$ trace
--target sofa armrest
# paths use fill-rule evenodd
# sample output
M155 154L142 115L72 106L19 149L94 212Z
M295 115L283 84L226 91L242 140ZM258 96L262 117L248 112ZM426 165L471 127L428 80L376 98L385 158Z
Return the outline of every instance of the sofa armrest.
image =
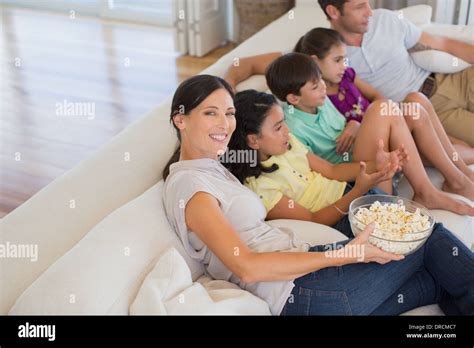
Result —
M161 171L176 146L176 135L168 120L170 100L134 123L119 134L92 156L45 187L19 207L4 217L0 222L0 243L14 245L36 245L38 249L38 258L35 263L26 258L0 258L0 281L2 293L0 300L0 314L7 313L20 293L56 260L71 248L93 227L111 212L139 195L161 179Z

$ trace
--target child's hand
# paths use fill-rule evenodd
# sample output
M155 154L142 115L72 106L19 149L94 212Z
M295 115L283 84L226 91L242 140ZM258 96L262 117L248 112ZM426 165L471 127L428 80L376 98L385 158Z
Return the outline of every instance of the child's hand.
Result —
M336 152L341 155L349 151L353 144L356 138L356 136L360 127L360 123L356 121L352 120L347 123L347 124L344 130L336 140Z
M356 188L361 192L365 193L370 189L380 183L391 179L396 172L399 165L394 165L389 162L381 169L371 174L367 173L366 162L360 162L360 170L358 175L356 179L354 188Z
M389 163L397 166L397 171L401 170L403 166L409 159L408 153L403 144L399 148L394 151L390 152L386 152L384 149L384 143L382 139L379 140L378 148L375 159L375 166L377 171L382 169Z

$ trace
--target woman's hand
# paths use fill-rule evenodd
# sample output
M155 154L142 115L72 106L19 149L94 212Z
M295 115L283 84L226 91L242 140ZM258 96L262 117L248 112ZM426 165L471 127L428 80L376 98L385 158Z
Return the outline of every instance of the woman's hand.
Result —
M392 163L392 164L397 166L397 171L401 170L403 166L409 159L408 153L403 144L397 149L391 152L386 152L384 149L384 143L382 139L379 140L378 148L375 159L375 166L377 171L382 170L388 163Z
M367 192L368 190L382 182L386 181L392 178L396 172L399 164L392 164L389 162L381 169L371 174L367 174L367 166L365 162L360 162L360 170L355 182L354 188L358 190L363 193Z
M344 130L336 140L336 152L342 155L346 152L348 152L354 143L357 134L360 127L360 123L356 121L352 120L346 124L346 126Z
M396 261L403 260L405 256L391 253L385 251L369 243L368 239L370 234L374 231L375 224L373 223L364 228L366 229L344 247L347 248L356 248L357 253L357 261L363 263L376 262L380 264L385 264L391 261ZM350 254L354 256L354 253Z

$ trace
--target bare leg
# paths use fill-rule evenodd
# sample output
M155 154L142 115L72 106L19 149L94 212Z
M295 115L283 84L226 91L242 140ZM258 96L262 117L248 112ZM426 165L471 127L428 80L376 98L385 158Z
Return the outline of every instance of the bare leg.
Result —
M455 161L459 157L463 159L464 163L468 166L474 164L474 148L468 144L459 139L452 137L448 135L448 136L451 141L456 152L454 158ZM420 153L423 163L426 166L434 167L434 164L424 157L422 153Z
M474 164L474 148L470 146L470 145L463 141L454 137L448 135L449 138L455 149L459 155L464 161L465 162L467 166L468 165Z
M429 99L422 94L417 92L411 93L405 98L405 102L411 102L420 103L421 105L427 112L432 125L444 149L455 166L473 181L474 179L474 172L469 169L464 159L456 149L452 140L465 145L469 148L464 149L463 153L467 152L470 149L473 152L469 155L474 158L474 150L468 144L456 139L457 138L452 139L447 135L445 130L438 117L434 108Z
M405 115L404 119L413 135L419 152L436 168L442 173L446 180L443 186L443 190L459 194L474 200L474 185L469 175L474 174L459 156L448 137L442 128L441 124L437 127L433 124L427 111L419 101L424 100L416 95L418 93L410 93L405 100L403 111ZM436 128L441 128L438 130L441 134L436 133ZM436 114L433 117L437 119Z
M354 160L364 160L373 159L377 150L377 144L380 138L389 146L389 150L394 150L403 144L409 153L410 159L404 166L403 170L405 175L413 188L415 193L413 199L432 209L437 208L452 211L461 215L469 215L474 216L474 208L449 196L449 195L435 188L431 182L426 172L411 134L405 122L401 116L381 116L381 108L386 106L387 101L376 101L370 106L365 115L357 136L354 148L353 157Z
M370 161L375 159L378 146L379 139L384 140L384 150L389 153L390 149L390 124L387 122L384 123L384 126L379 128L377 136L372 136L366 137L365 141L362 141L361 136L361 130L365 128L369 128L370 120L365 121L368 113L372 119L374 113L375 114L380 115L380 108L378 107L369 107L365 114L355 141L353 149L352 158L353 162ZM377 187L381 189L389 195L393 195L393 187L391 179L378 184ZM382 123L387 120L378 120ZM366 133L370 134L367 130Z

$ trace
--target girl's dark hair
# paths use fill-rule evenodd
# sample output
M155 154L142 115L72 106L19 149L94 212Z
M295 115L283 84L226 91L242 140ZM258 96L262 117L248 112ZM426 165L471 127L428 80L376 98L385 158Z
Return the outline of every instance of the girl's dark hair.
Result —
M266 72L266 82L272 93L279 99L284 102L287 102L287 96L290 94L300 95L300 89L308 82L312 82L321 78L321 72L316 62L308 55L297 53L288 53L278 58L271 63Z
M172 120L177 114L187 115L200 104L210 95L217 90L223 88L227 90L234 100L234 94L230 85L224 80L222 78L210 75L197 75L186 80L180 84L175 93L172 101L170 117L170 121L176 130L179 142L181 142L180 132ZM165 181L169 174L169 169L172 164L179 161L180 155L180 143L163 170L163 178Z
M320 59L324 59L328 54L330 50L333 46L338 45L345 42L343 36L338 32L332 29L322 28L314 28L301 37L294 49L294 52L305 54L310 56L315 55Z
M257 151L250 148L247 143L247 135L252 134L260 134L261 127L270 110L275 105L279 105L276 99L273 95L253 90L246 90L236 94L235 100L236 116L236 129L233 134L227 148L231 151L237 151L241 150L248 151ZM253 176L257 177L263 172L270 173L278 170L278 165L274 164L268 168L261 166L259 157L257 154L257 164L252 166L252 163L230 163L224 162L223 165L236 176L241 183L244 183L245 179Z

